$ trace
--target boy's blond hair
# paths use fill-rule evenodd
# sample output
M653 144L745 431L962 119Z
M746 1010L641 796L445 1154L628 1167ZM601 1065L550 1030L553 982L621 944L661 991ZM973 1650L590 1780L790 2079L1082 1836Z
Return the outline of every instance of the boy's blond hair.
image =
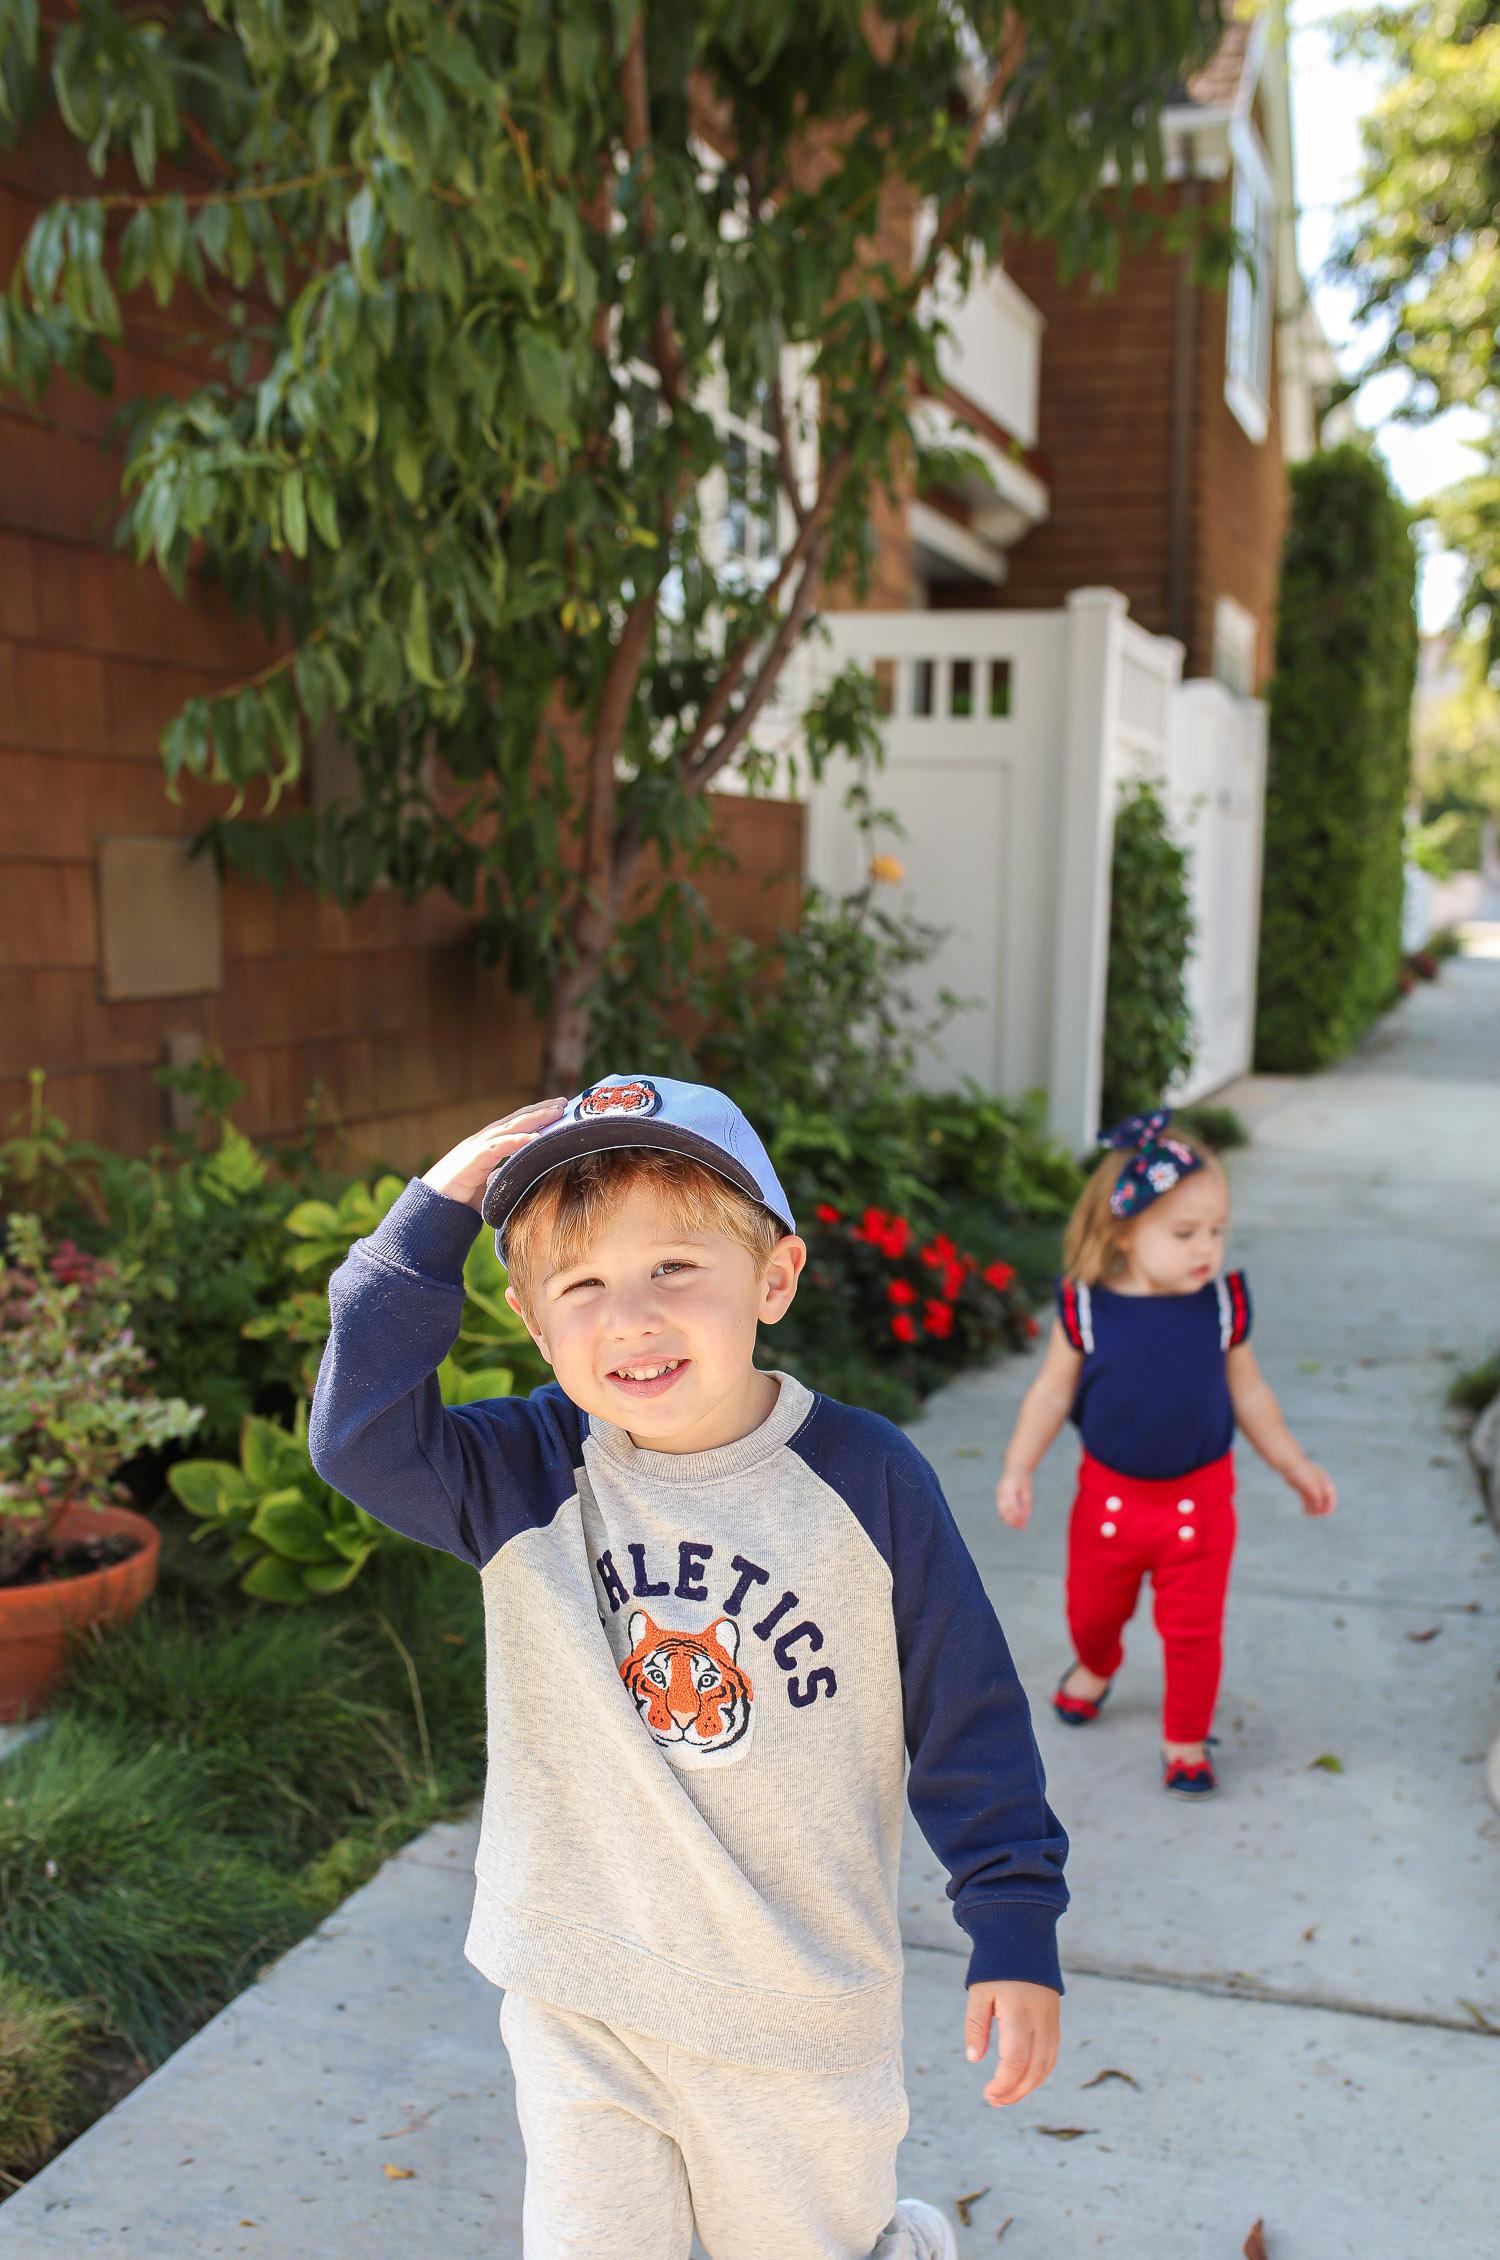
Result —
M545 1176L522 1199L504 1227L504 1252L512 1289L529 1315L534 1312L533 1293L549 1275L580 1262L632 1192L643 1187L658 1200L670 1237L721 1234L746 1248L762 1274L786 1231L784 1223L707 1166L686 1156L655 1148L619 1147L574 1159Z
M1129 1150L1114 1149L1106 1153L1096 1167L1064 1230L1063 1273L1081 1285L1094 1286L1105 1284L1125 1266L1124 1237L1134 1219L1119 1219L1108 1204L1124 1167L1133 1157ZM1227 1188L1227 1177L1215 1153L1184 1130L1173 1125L1171 1139L1187 1147Z

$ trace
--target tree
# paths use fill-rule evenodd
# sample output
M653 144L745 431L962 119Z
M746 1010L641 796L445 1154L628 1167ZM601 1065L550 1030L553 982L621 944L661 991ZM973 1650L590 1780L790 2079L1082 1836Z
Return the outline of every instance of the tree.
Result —
M733 761L757 767L756 732L829 579L859 582L872 492L903 476L915 389L936 382L938 266L998 260L1010 232L1056 237L1066 265L1110 274L1121 234L1150 224L1113 183L1160 179L1159 112L1181 72L1219 37L1220 0L886 0L551 0L165 0L146 14L98 0L43 35L35 0L0 0L0 107L12 133L53 109L97 177L36 220L0 320L0 375L39 390L55 372L103 386L132 293L196 309L215 367L171 399L133 402L123 521L129 541L180 587L190 568L215 573L280 636L282 655L255 680L188 708L163 739L169 779L191 772L235 788L217 851L242 867L357 897L384 873L409 894L440 885L481 912L484 942L549 1017L543 1087L576 1085L600 975L631 955L644 857L679 870L708 850L707 785ZM262 818L300 774L310 735L334 729L359 763L359 805L249 822L240 805L255 787ZM808 758L870 745L869 698L842 682L809 718ZM925 207L933 224L914 256L911 217Z
M1391 76L1386 94L1363 124L1364 167L1339 262L1360 293L1355 319L1374 324L1382 342L1361 378L1385 369L1400 369L1411 381L1402 415L1421 422L1456 404L1480 410L1490 427L1476 446L1481 461L1474 474L1434 498L1431 513L1443 542L1469 561L1461 614L1485 630L1490 666L1500 663L1500 265L1494 254L1500 208L1500 8L1490 0L1420 0L1399 9L1371 8L1352 21L1351 43L1388 64Z

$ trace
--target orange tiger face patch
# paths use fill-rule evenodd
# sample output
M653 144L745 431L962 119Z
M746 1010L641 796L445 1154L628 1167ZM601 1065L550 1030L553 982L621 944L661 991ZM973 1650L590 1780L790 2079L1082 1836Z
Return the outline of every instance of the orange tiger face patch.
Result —
M750 1730L753 1714L753 1687L736 1662L741 1632L734 1619L723 1615L698 1634L662 1630L645 1611L636 1610L629 1619L628 1630L633 1646L620 1668L621 1677L655 1743L676 1754L718 1755L743 1743Z

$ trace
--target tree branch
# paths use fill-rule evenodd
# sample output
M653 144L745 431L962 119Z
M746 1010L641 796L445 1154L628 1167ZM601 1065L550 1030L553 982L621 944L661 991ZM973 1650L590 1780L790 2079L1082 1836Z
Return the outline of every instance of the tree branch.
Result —
M780 462L782 480L799 530L806 525L808 510L802 499L797 478L779 368L770 388L770 406Z
M763 595L765 605L774 605L789 577L802 566L824 527L853 462L852 453L846 447L825 470L816 501L804 517L798 536ZM722 670L714 690L703 709L681 757L684 775L691 771L710 733L727 714L729 704L744 674L757 640L753 633L745 636Z
M774 688L786 658L800 636L818 596L827 549L826 527L812 543L793 601L783 617L746 698L713 746L704 751L684 773L691 790L701 791L736 754Z

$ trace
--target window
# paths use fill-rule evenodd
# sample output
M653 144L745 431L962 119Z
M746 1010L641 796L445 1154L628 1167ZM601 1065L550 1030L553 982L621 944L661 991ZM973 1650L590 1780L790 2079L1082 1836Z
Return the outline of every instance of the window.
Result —
M749 400L729 396L726 407L715 417L725 441L726 503L723 523L726 554L751 567L774 564L778 553L777 445L771 425L770 388L762 382Z
M1249 437L1259 444L1269 429L1271 349L1275 309L1275 193L1259 138L1248 125L1231 137L1234 161L1232 224L1252 263L1237 262L1228 288L1225 399Z

